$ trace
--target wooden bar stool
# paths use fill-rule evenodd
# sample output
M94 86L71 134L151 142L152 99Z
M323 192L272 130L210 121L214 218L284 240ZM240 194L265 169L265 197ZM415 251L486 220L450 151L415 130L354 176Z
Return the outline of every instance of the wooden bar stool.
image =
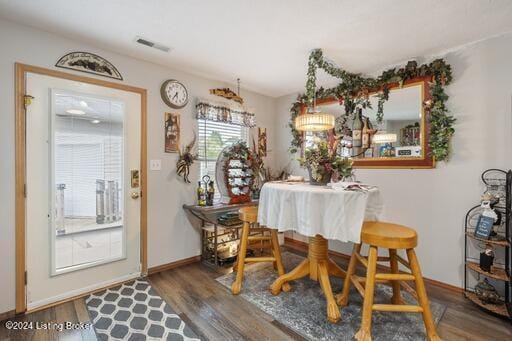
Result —
M243 279L245 264L255 262L272 262L274 265L274 269L278 271L279 276L283 275L285 271L282 263L282 259L278 239L277 230L273 229L258 227L253 227L257 222L258 210L257 206L243 207L239 211L239 218L243 221L242 234L240 238L240 246L236 263L235 262L234 271L236 268L236 278L232 286L232 293L236 295L240 293ZM247 250L250 245L250 242L264 242L267 241L272 251L272 256L246 257ZM283 291L289 291L291 286L287 285L283 287ZM258 248L264 247L265 245L260 244L255 246ZM265 235L264 232L270 232L270 235ZM261 233L258 235L251 235L255 233Z
M364 298L361 327L355 337L360 341L371 340L372 311L403 312L409 312L422 313L427 335L429 340L440 340L435 328L426 291L418 260L414 250L417 245L417 235L414 229L395 224L380 222L365 222L362 227L361 242L369 245L369 253L367 257L360 255L361 243L354 246L342 292L337 299L337 303L342 306L347 305L351 283ZM391 283L393 291L392 304L373 304L375 282L380 283ZM405 305L401 298L400 285L417 299L419 305ZM376 273L377 261L389 261L391 273ZM367 271L366 277L361 277L354 274L358 263L366 267ZM389 249L389 257L378 257L378 247ZM397 249L406 249L408 261L397 255ZM411 273L399 273L398 262L411 270ZM415 281L415 290L408 284L403 281Z

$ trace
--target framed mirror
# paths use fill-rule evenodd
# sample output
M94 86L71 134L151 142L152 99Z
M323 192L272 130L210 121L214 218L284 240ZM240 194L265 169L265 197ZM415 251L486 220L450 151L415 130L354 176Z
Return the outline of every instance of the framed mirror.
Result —
M334 97L317 100L316 110L335 115L336 119L336 128L330 131L317 133L306 132L303 139L304 143L303 148L311 145L316 137L324 138L330 140L336 139L340 140L338 151L339 156L351 156L354 160L354 167L359 168L435 168L435 159L431 156L428 144L429 121L423 104L430 99L429 88L430 77L422 77L409 80L400 85L396 83L390 84L389 98L384 104L384 113L382 123L377 121L377 92L368 94L372 108L363 108L356 110L355 114L346 118L344 106Z

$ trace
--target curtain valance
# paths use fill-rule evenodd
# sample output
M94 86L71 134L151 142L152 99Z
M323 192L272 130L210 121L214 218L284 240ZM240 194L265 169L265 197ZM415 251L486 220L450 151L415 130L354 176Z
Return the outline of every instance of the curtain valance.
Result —
M252 127L256 126L255 117L254 113L240 106L231 106L226 103L218 103L207 100L199 99L196 104L197 114L197 119L209 120L233 124L248 127Z

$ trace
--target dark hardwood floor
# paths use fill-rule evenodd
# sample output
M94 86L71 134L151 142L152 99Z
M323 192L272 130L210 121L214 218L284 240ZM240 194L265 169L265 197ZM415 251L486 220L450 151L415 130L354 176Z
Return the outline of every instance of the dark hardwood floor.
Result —
M189 265L151 275L149 279L153 286L180 316L203 340L304 340L300 336L240 297L231 295L231 293L214 280L226 270L215 270L200 263ZM512 340L512 325L508 321L489 315L467 300L461 295L440 287L428 286L429 296L447 304L447 309L437 328L440 336L445 340ZM53 322L59 323L68 321L86 323L90 322L83 298L51 308L11 319L12 321ZM5 320L0 325L0 340L96 340L94 331L90 329L79 331L36 330L14 331L5 328ZM335 259L345 268L347 262L343 259Z

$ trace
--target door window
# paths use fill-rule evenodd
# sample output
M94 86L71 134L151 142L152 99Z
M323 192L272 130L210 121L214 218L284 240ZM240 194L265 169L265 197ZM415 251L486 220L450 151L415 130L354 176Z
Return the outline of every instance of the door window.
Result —
M54 275L124 258L124 234L123 221L124 207L123 203L124 117L124 103L118 100L102 98L84 94L56 90L52 90L52 126L53 146L50 153L52 160L50 174L53 193L49 201L52 214L50 218L51 224L53 260L52 273Z

